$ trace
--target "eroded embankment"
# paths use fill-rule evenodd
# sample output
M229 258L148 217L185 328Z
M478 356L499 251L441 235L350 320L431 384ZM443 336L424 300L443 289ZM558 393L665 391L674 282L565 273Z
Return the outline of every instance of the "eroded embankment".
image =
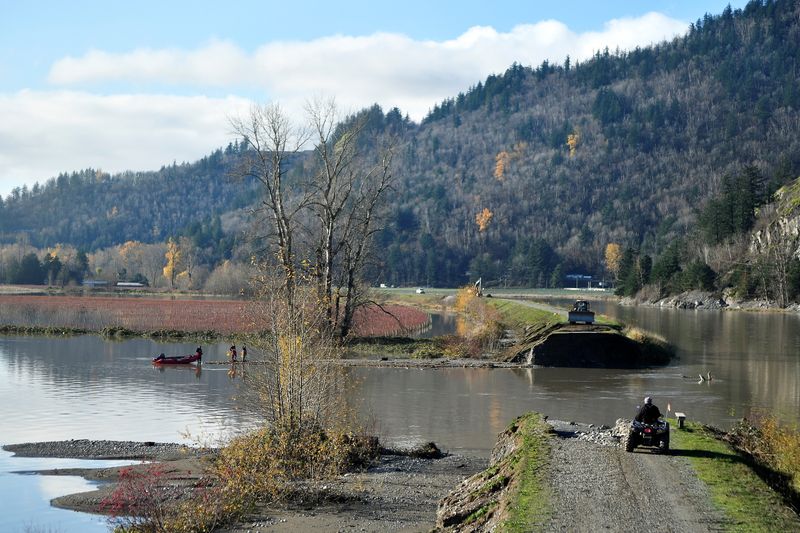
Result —
M437 512L436 529L440 531L491 531L502 525L517 524L524 529L545 523L550 513L550 496L546 479L549 462L551 430L542 417L536 413L530 413L517 419L500 435L491 455L489 468L463 481L457 488L441 501Z
M633 337L624 334L620 327L605 325L577 325L561 323L526 328L523 338L504 356L503 361L542 366L576 367L591 368L633 368L655 366L667 364L673 355L672 350L665 343L657 341L640 333Z

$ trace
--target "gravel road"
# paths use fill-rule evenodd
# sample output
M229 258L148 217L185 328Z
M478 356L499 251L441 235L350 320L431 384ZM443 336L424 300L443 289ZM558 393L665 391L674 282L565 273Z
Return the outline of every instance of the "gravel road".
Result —
M553 442L551 481L554 493L554 516L545 531L645 531L698 532L725 531L729 526L720 514L712 508L706 488L696 477L686 458L681 456L679 451L664 456L646 448L638 448L632 453L627 453L619 446L610 429L553 421L551 423L561 437Z

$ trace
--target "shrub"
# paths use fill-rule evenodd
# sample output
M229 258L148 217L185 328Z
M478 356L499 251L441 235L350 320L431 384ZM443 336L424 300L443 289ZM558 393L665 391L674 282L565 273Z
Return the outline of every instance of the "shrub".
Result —
M444 341L444 346L445 355L449 357L478 357L491 348L503 332L499 312L476 295L473 286L466 286L458 290L456 297L455 308L460 314L457 324L458 337L447 337Z
M739 450L751 456L759 464L775 473L767 481L773 485L797 506L800 502L800 431L796 428L791 428L781 425L774 416L757 414L750 419L742 419L727 436L728 440Z
M417 348L412 352L411 357L414 359L433 359L442 357L445 355L442 349L438 347L431 344L426 344Z
M222 450L214 468L214 474L220 486L220 492L229 513L237 515L250 509L256 502L269 503L279 501L296 491L295 481L326 479L352 469L367 466L379 453L378 440L374 438L299 429L286 427L278 430L262 429L250 434L236 438Z
M170 515L174 513L174 508L171 504L171 489L165 482L165 474L162 466L158 464L148 465L144 470L138 470L132 467L124 468L120 471L120 479L115 489L110 496L101 501L100 510L110 514L109 521L116 531L131 532L135 531L150 532L158 532L167 531Z
M126 468L122 470L119 483L111 495L101 503L101 512L111 513L110 524L119 532L177 532L196 533L209 532L222 525L231 523L260 503L278 502L297 493L302 485L298 481L326 479L352 469L367 467L378 455L380 450L377 438L341 433L286 428L273 430L263 429L236 438L221 449L208 474L193 487L183 489L172 484L162 464L153 464L144 469Z

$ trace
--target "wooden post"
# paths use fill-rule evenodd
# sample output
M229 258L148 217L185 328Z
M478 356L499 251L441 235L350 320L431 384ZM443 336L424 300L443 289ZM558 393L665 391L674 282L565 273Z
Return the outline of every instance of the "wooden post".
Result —
M678 428L680 429L684 429L684 424L686 416L684 413L680 412L675 412L675 415L678 421Z

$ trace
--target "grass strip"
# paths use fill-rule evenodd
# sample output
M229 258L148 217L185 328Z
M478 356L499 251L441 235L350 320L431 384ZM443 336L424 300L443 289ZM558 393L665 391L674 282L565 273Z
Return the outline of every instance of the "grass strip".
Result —
M212 342L225 338L229 339L248 338L240 334L225 335L215 331L198 331L164 330L143 331L133 330L119 326L107 326L100 329L95 329L54 326L26 326L11 324L0 325L0 335L61 336L99 335L109 340L123 340L133 338L149 338L161 341L189 341Z
M523 425L522 438L523 444L515 458L517 462L515 468L517 480L509 495L508 514L499 531L510 532L527 532L539 530L548 522L552 512L551 495L548 480L548 471L551 454L550 438L551 432L550 427L539 413L530 413L520 420Z
M346 345L346 349L349 354L359 356L379 355L383 356L406 357L422 359L444 357L443 351L437 344L436 339L417 339L406 337L360 337L350 340Z
M518 328L530 325L549 325L558 323L563 321L562 317L557 314L515 302L510 300L500 299L486 299L485 301L499 312L502 318L503 322L512 327Z
M747 460L730 448L728 444L716 438L712 432L697 424L687 423L685 430L672 430L671 436L673 447L680 455L687 456L699 479L708 487L713 503L722 510L730 522L729 531L747 532L800 531L800 517L785 505L780 495L770 489L767 485L753 470Z

